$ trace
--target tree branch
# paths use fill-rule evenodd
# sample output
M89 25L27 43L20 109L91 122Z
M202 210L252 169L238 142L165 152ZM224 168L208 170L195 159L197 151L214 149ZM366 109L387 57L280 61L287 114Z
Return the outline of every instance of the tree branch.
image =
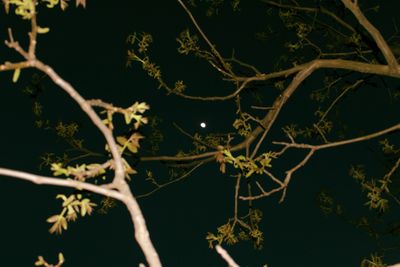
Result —
M381 51L384 57L392 70L398 71L398 64L396 59L391 49L388 45L385 40L382 36L378 29L375 28L364 15L362 11L360 10L357 2L350 0L342 0L343 4L350 10L358 21L364 28L372 37Z
M223 249L220 245L216 245L216 247L215 247L218 254L228 263L228 267L239 267L239 266L232 258L225 249Z
M202 37L206 42L215 56L216 56L224 68L226 72L228 72L231 76L235 76L231 69L232 68L229 68L223 58L215 47L209 40L203 31L190 11L183 2L182 0L177 0L178 2L183 8L188 15L194 25Z

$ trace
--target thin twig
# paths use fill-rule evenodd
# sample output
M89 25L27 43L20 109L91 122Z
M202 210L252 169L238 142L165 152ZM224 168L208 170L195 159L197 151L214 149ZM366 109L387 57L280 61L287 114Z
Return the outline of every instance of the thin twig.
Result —
M270 5L281 8L290 9L296 10L304 12L311 12L316 13L320 12L326 15L327 15L337 21L338 23L352 32L356 32L356 31L351 25L344 21L334 13L323 7L322 6L318 8L308 7L303 7L291 5L287 5L267 0L262 0L262 2L263 2Z
M158 187L147 193L138 195L137 194L136 199L147 197L158 191L163 188L184 179L194 172L197 168L201 166L205 162L201 162L195 166L189 171L183 175L175 179L163 184L158 185Z
M230 76L234 77L236 75L232 72L231 68L229 68L223 58L215 47L210 41L203 31L190 11L183 2L184 1L178 0L177 0L178 2L183 8L188 15L194 25L202 37L206 42L207 43L211 50L218 59L224 68L230 75Z
M335 99L324 113L321 117L317 125L321 123L321 121L323 121L327 115L334 106L346 93L352 89L356 88L357 87L364 82L366 81L362 79L359 79L361 80L357 80L354 84L351 85L346 87L341 94L337 97Z

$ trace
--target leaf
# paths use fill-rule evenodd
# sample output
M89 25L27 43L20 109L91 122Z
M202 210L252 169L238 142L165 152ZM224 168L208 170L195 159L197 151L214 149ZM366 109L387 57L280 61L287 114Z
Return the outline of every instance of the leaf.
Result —
M60 4L61 8L63 11L68 7L68 3L66 2L69 0L61 0Z
M127 147L131 152L136 153L137 153L137 149L140 147L139 143L140 139L142 139L145 137L140 134L136 132L129 138L129 142L127 146Z
M116 140L117 140L118 143L122 146L126 145L125 144L128 140L123 136L117 136Z
M21 72L21 70L22 69L18 68L16 69L15 69L12 80L15 84L18 80Z
M61 263L65 261L65 259L62 253L59 253L58 255L58 259L60 263Z
M143 113L147 110L150 109L150 106L144 102L138 103L137 101L134 105L134 106L139 113Z
M67 199L65 195L62 194L58 194L56 197L56 199L60 199L60 198L64 201Z
M42 27L38 27L37 30L38 33L40 34L44 34L49 32L51 30L47 27L43 28Z
M59 196L63 199L63 203L62 206L65 207L71 204L75 199L75 195L71 194L73 195L71 195L67 198L63 195L57 195L56 199L57 198L59 198Z
M36 266L43 266L45 262L43 257L42 256L38 256L38 260L33 264Z
M54 222L58 221L60 215L54 215L50 217L46 220L48 223L56 223Z
M128 124L130 123L132 118L131 118L130 114L126 113L124 115L125 123Z
M81 215L82 217L88 214L90 215L92 213L93 209L92 207L97 206L95 203L90 202L90 199L86 198L81 201Z
M57 3L58 5L59 0L44 0L44 1L49 3L47 4L46 7L51 8L53 8Z
M68 225L66 220L63 216L60 221L61 225L64 230L67 230L68 226Z
M76 0L76 7L79 7L81 4L84 9L86 6L86 0Z
M83 218L86 214L87 210L86 205L82 204L84 203L82 201L81 210L81 215Z

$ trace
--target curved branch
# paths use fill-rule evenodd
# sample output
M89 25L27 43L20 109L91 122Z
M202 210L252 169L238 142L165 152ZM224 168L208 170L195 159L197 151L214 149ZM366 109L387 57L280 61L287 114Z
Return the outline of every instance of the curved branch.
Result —
M389 65L393 70L397 70L398 64L396 59L391 49L388 45L378 29L375 28L364 15L362 11L359 8L357 2L349 0L342 0L343 4L350 10L358 21L371 36L374 40L381 51L384 57Z
M134 225L135 233L135 237L141 248L150 266L159 267L161 264L159 257L149 237L149 235L143 215L140 208L129 187L125 180L125 172L121 156L113 136L111 130L106 127L88 102L67 82L60 77L52 68L37 60L32 61L32 65L47 74L53 81L55 83L67 92L80 106L83 110L102 133L108 144L114 161L115 171L115 176L112 182L115 188L125 196L122 200L126 206L130 213L132 221Z
M125 172L123 162L111 130L106 127L91 106L69 83L64 80L49 66L36 59L35 55L30 54L34 53L36 45L36 36L37 28L36 21L32 21L32 31L30 35L29 53L22 49L18 42L14 41L11 30L9 36L10 40L6 41L6 45L20 53L26 60L23 67L34 67L44 72L59 86L70 95L73 100L78 103L81 108L91 120L96 127L101 131L109 146L110 151L114 161L114 170L115 176L108 188L101 188L104 190L109 190L113 188L117 189L123 196L121 200L126 206L130 213L132 222L133 222L135 231L135 237L146 258L147 261L151 267L161 267L161 263L158 255L149 237L149 233L141 210L128 185L125 180ZM38 181L36 176L30 176L26 173L19 173L12 170L1 169L4 174L10 174L23 179L34 181ZM0 66L0 70L9 70L11 64L16 70L18 65L7 63ZM41 181L48 183L54 181L42 180ZM60 181L55 182L60 184Z
M203 161L199 163L186 173L183 175L175 179L170 181L163 184L158 185L156 188L151 191L150 192L139 195L136 196L136 200L137 199L143 198L149 196L163 188L170 185L171 184L175 183L184 179L191 174L199 167L203 164L205 163Z
M180 93L175 93L176 95L190 100L211 101L222 101L231 99L237 96L245 87L249 83L255 81L267 81L272 79L291 76L307 68L311 65L315 64L315 68L337 69L341 69L359 72L361 73L381 75L391 77L400 78L400 68L391 69L387 65L373 64L349 60L337 59L316 59L311 61L285 70L269 73L260 74L250 77L244 77L236 76L229 80L243 83L232 93L224 96L193 96Z
M223 101L228 100L234 98L245 88L247 84L255 80L259 80L258 79L255 75L255 77L250 77L243 81L241 85L232 93L228 95L222 96L196 96L188 95L181 93L174 93L174 94L183 98L192 100L209 101Z
M118 200L123 201L125 197L124 195L117 191L101 187L102 186L95 185L88 183L75 180L70 180L53 177L43 176L21 171L4 168L0 168L0 175L16 178L28 181L40 185L51 185L64 187L73 188L80 190L84 189L85 190L101 195L114 198Z
M400 68L398 67L394 70L386 65L363 63L355 61L338 59L317 59L301 65L285 70L268 74L258 75L253 77L253 80L264 81L275 78L284 77L298 73L291 83L280 96L276 98L273 104L261 121L261 126L256 127L241 143L234 145L231 149L231 151L237 151L245 148L249 145L262 133L269 130L281 109L286 102L305 79L318 69L344 69L369 74L374 74L393 77L400 78ZM196 155L183 157L169 156L141 157L140 159L144 161L188 161L210 157L213 157L218 151L213 152L207 152ZM248 77L242 79L248 79Z
M225 249L223 249L220 245L216 245L216 247L215 247L218 254L227 262L229 267L239 267L239 266L232 258Z
M279 98L275 101L278 105L273 105L273 109L268 112L267 117L270 113L272 116L265 118L265 123L262 123L265 129L263 134L252 153L251 158L255 156L258 150L270 129L272 125L275 121L279 113L283 106L289 98L305 79L312 74L315 68L315 64L311 64L306 68L298 73L293 79L289 86L285 90L279 100Z
M73 88L71 84L62 79L51 67L45 64L38 60L32 60L32 66L35 67L48 75L52 80L56 84L65 91L78 103L81 108L87 115L91 120L96 127L100 130L106 140L113 158L115 166L115 176L113 182L120 183L124 182L124 177L125 173L120 153L111 131L107 128L88 102Z

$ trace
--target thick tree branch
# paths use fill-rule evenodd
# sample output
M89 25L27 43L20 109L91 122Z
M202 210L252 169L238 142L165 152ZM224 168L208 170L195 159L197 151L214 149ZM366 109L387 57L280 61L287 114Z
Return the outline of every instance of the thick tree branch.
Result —
M34 54L36 45L36 38L37 28L35 15L31 20L32 30L30 38L29 52L26 52L13 37L10 29L9 32L9 41L6 41L6 45L16 51L24 57L26 61L22 63L14 64L6 63L0 66L0 70L10 70L12 66L16 70L20 64L25 67L33 67L39 69L50 77L52 81L69 94L72 99L79 104L81 108L87 115L103 135L107 142L112 156L115 170L115 175L112 184L109 188L116 188L123 197L121 200L127 207L130 213L132 221L134 225L135 233L135 237L145 256L147 261L151 267L161 267L161 263L157 253L149 237L149 235L143 215L138 204L125 180L125 172L123 162L115 140L111 131L103 123L92 107L69 83L64 80L49 66L36 59ZM69 185L59 180L55 181L51 181L46 179L39 180L34 176L30 176L25 173L19 173L12 170L0 169L4 175L14 176L23 179L39 182L48 183L56 183L65 186ZM113 192L109 189L105 188L101 188L101 190L109 190L103 192ZM85 186L94 190L94 188Z
M223 249L220 245L216 245L216 250L224 260L228 263L228 267L239 267L239 266L232 258L225 249Z
M47 74L52 80L69 94L79 105L97 127L103 134L109 146L115 165L115 176L112 183L125 197L123 201L130 213L135 230L135 236L137 241L145 254L146 259L150 266L159 267L161 264L157 253L149 237L149 235L143 215L138 204L125 180L125 172L121 156L112 133L102 122L91 106L69 83L64 80L50 67L37 60L33 60L32 65Z
M391 49L388 45L378 29L375 28L364 15L360 9L358 5L357 1L347 0L342 0L343 4L351 11L358 21L372 37L381 51L383 55L392 70L398 71L398 64L396 59Z
M64 179L53 177L42 176L26 172L4 168L0 167L0 175L7 176L28 181L40 185L51 185L64 187L73 188L80 190L85 190L101 195L113 198L117 200L123 201L125 197L124 195L117 191L104 188L100 186L91 184L90 183L82 182L75 180L68 179Z
M253 80L264 81L275 78L288 76L297 73L303 73L296 78L274 102L270 109L261 121L263 127L259 126L252 131L241 143L232 146L231 151L237 151L245 148L249 145L262 133L271 127L283 105L306 78L312 74L316 69L344 69L369 74L374 74L393 77L400 78L400 68L398 67L394 70L386 65L372 64L340 59L317 59L301 65L298 65L289 69L277 72L255 76ZM216 156L215 155L218 151L213 152L207 152L196 155L182 157L170 156L141 157L141 160L146 161L188 161ZM245 80L249 78L238 78L238 80Z

